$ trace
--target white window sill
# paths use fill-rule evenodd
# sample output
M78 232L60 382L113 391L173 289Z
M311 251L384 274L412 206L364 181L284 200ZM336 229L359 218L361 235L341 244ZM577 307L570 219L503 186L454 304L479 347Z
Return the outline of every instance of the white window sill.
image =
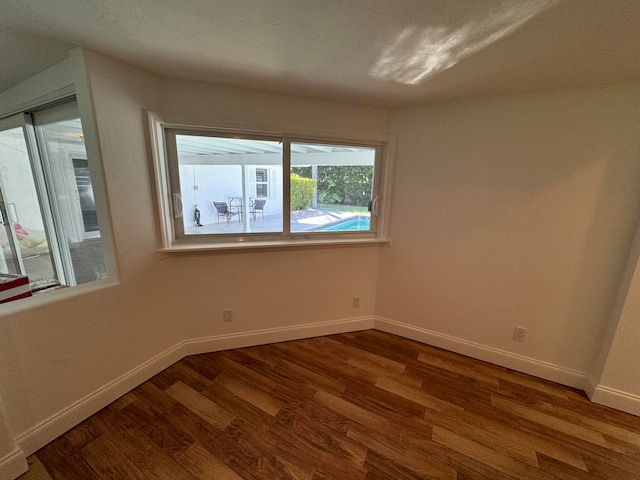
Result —
M64 301L75 297L84 295L106 289L120 286L120 281L113 279L95 280L81 285L70 287L53 288L45 290L33 292L32 296L1 304L0 307L0 318L6 316L57 302Z
M247 241L238 241L222 243L181 243L158 249L163 253L183 253L205 251L240 250L265 249L287 249L348 246L365 246L386 245L390 244L391 239L371 238L365 239L344 239L338 240L334 239L328 240L291 240Z

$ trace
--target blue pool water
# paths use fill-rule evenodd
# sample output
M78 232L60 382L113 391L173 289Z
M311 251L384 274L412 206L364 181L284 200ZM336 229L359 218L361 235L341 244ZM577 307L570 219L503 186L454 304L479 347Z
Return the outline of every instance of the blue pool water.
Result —
M370 228L370 217L366 216L360 216L324 226L318 229L318 231L368 231Z

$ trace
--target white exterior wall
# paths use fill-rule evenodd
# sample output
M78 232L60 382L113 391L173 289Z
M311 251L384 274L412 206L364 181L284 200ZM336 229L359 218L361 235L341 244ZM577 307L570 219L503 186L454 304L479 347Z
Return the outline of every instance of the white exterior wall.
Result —
M193 226L193 213L196 204L201 212L201 224L218 223L217 213L212 203L214 201L228 202L229 197L241 197L242 171L242 166L217 166L195 165L179 165L179 171L185 222L185 227ZM195 185L199 186L197 190L193 189Z
M229 198L240 198L242 194L242 166L200 165L179 165L181 195L184 211L185 227L194 226L193 214L196 204L201 212L201 224L218 223L218 216L212 201L223 201L229 203ZM268 175L276 176L275 193L271 189L273 183L269 182L269 195L266 199L264 211L265 216L282 214L282 167L263 166L247 166L248 173L255 172L255 168L264 168L268 169ZM255 198L255 191L247 193L249 197ZM198 189L193 189L196 184Z

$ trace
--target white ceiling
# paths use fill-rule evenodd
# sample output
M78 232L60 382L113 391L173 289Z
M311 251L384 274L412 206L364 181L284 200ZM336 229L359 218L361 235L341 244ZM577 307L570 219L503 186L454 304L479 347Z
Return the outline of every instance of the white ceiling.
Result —
M0 0L0 92L61 60L71 46L84 46L162 75L380 106L401 106L465 98L529 92L640 80L640 0L28 0Z

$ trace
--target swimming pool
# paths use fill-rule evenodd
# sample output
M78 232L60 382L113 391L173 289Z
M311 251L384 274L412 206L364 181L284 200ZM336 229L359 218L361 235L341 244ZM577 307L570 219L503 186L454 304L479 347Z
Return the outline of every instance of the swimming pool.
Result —
M361 215L353 218L336 222L320 227L315 230L319 231L368 231L370 228L370 217Z

